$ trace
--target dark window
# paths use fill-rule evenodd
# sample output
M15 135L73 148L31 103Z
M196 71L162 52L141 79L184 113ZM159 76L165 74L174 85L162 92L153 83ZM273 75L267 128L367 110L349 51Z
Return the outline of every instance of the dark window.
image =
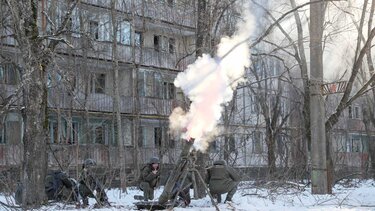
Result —
M78 143L79 133L79 124L77 122L73 122L72 124L71 137L72 138L70 138L68 143L71 144L73 144Z
M348 110L349 118L352 119L359 119L360 117L360 108L357 106L355 106L349 105Z
M154 141L155 147L159 147L158 148L162 147L162 128L158 127L156 128L154 128Z
M217 143L218 142L214 141L210 143L209 147L209 151L212 152L217 152Z
M277 151L279 155L285 154L284 153L284 136L280 134L278 135L277 136Z
M4 137L3 134L3 124L4 123L0 122L0 144L4 144L5 142L4 138L2 137Z
M89 30L91 38L97 40L99 39L99 26L98 22L94 21L90 21L89 24Z
M5 84L12 85L16 85L18 81L17 73L14 65L10 64L0 64L0 83Z
M235 140L234 136L232 134L229 138L229 152L235 152L236 151Z
M94 74L92 80L92 92L95 93L105 93L105 81L106 75L104 74L100 74L96 73L98 74Z
M173 54L174 52L175 54L175 39L173 38L169 38L169 53Z
M138 147L143 147L144 145L144 139L145 137L144 132L145 128L141 126L138 128L138 137L139 135L138 140Z
M104 128L104 126L98 126L94 127L94 135L95 135L94 139L94 143L99 144L105 144Z
M156 35L154 35L154 47L155 51L160 51L160 36Z
M175 99L176 97L176 90L174 84L169 82L164 82L163 85L163 98L166 99Z
M256 154L259 154L263 153L262 136L262 135L260 131L256 131L253 133L252 148L252 152Z
M352 138L351 142L352 141L351 145L352 147L351 153L352 152L362 152L362 146L361 139L357 138Z

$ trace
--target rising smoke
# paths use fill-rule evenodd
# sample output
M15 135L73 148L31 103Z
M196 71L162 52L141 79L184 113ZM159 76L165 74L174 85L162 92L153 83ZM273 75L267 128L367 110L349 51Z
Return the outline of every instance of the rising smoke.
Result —
M175 86L181 88L186 96L192 101L189 111L185 112L179 107L174 110L170 117L170 128L172 133L177 133L181 134L181 138L188 140L195 137L194 146L196 149L204 152L208 148L209 143L218 132L217 125L222 113L224 105L231 101L234 91L239 83L244 80L243 76L245 71L245 67L249 67L250 63L250 54L247 40L250 36L253 30L254 23L253 18L250 14L243 13L243 17L244 21L237 24L237 30L232 37L223 37L218 47L217 53L217 57L213 58L209 55L205 54L200 57L183 72L178 74L174 82Z

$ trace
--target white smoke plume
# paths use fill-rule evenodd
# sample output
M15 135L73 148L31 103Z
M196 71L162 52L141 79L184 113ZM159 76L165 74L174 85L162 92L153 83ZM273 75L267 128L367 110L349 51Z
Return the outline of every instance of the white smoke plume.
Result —
M217 53L217 57L213 58L209 55L205 54L200 57L183 72L178 74L174 82L175 86L181 88L186 96L192 101L189 111L185 112L180 108L176 108L172 113L170 117L170 128L172 132L182 132L181 138L188 140L194 138L194 146L196 149L204 152L209 145L210 140L217 134L217 124L221 117L223 109L223 105L227 104L233 98L233 91L239 83L244 80L243 76L245 71L245 67L249 67L250 63L250 54L247 40L250 36L253 30L254 23L253 18L250 14L243 13L244 22L237 24L237 30L232 37L223 37L218 47Z

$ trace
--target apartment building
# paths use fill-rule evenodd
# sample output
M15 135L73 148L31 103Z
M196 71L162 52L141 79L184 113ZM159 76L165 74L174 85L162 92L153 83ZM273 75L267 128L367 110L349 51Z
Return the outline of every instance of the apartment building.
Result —
M69 20L66 32L58 38L64 40L57 48L53 61L49 67L47 87L48 91L49 165L53 168L59 167L70 168L80 165L85 158L94 158L102 168L117 168L120 163L120 146L122 146L128 174L133 174L138 166L148 161L151 156L158 156L166 164L174 162L179 152L179 140L175 140L168 135L168 117L174 107L181 106L186 108L186 101L181 91L174 87L173 82L178 72L183 71L189 63L194 62L195 22L194 5L192 1L135 1L131 0L117 1L112 6L110 0L83 0L78 3ZM5 106L13 95L19 91L20 75L17 65L19 53L17 43L12 35L12 29L8 24L5 10L2 19L0 47L1 58L0 65L0 100L3 110L0 117L0 166L5 169L19 165L21 161L23 128L21 110L23 100L17 99L5 110ZM63 0L41 0L39 4L40 35L51 36L61 23L69 4ZM115 114L118 110L121 117L122 144L117 138L117 123ZM114 68L118 69L118 83L119 98L115 101L114 76Z

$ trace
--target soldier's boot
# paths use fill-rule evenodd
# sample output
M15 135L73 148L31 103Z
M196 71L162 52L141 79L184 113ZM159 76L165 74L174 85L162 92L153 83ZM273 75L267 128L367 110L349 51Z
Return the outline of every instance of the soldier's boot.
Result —
M217 202L220 203L221 203L221 194L216 194Z
M149 183L145 182L141 182L140 187L142 191L143 189L143 192L144 200L147 201L150 199L150 191L151 187L150 187Z
M224 203L229 202L231 202L233 197L237 190L237 185L229 191L224 202Z
M149 194L147 195L149 195L149 199L152 200L154 199L154 191L151 187L149 190Z
M90 204L89 203L88 197L84 197L82 200L83 202L82 206L85 207L86 207Z
M144 201L148 201L149 199L149 191L144 189L143 191L144 195Z

